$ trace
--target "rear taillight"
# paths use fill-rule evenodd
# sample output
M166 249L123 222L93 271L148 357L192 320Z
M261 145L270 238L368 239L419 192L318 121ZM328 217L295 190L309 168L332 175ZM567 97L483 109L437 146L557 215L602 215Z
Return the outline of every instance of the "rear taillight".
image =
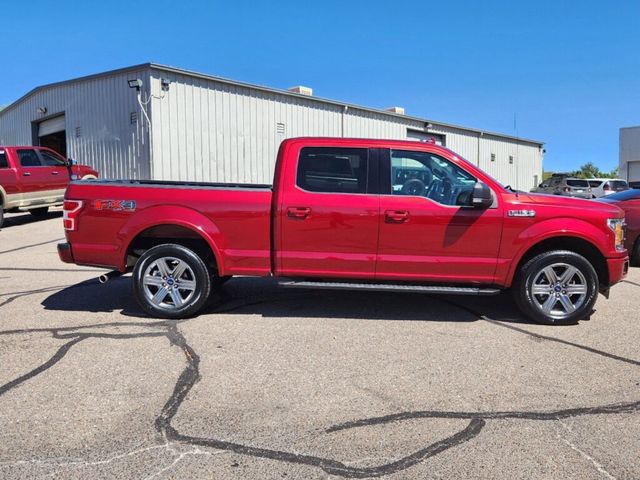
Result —
M571 188L569 187L564 187L564 192L570 192L571 190Z
M65 230L69 231L73 231L77 230L78 224L77 218L83 206L83 202L79 200L65 200L63 206L63 226Z
M609 185L605 185L603 188L604 191L610 191L611 189Z

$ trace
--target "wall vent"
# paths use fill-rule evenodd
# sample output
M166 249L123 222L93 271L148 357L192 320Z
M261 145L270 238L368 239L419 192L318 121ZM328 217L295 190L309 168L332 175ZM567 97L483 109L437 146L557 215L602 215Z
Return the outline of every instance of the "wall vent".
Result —
M491 153L490 158L491 162L495 162L496 160L496 155L495 153Z
M394 113L403 115L405 114L405 110L404 107L394 106L386 109L386 111Z
M513 164L514 162L514 157L515 156L511 155L509 157L509 164Z
M138 116L136 111L132 111L130 114L130 122L132 125L137 124Z
M285 124L283 123L276 123L276 133L279 134L283 134L283 136L286 132Z
M76 138L80 138L82 135L82 130L80 126L77 126L75 129L75 134Z
M313 92L312 88L300 85L300 86L289 87L288 91L299 94L309 96L313 96Z

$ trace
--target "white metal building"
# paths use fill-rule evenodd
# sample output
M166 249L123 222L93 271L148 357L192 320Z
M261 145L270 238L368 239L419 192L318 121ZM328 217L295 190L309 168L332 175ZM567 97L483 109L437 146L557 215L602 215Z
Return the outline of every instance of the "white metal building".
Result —
M640 182L640 126L620 129L619 146L619 177L631 182Z
M405 115L402 108L379 110L313 97L310 90L300 87L287 91L272 89L150 63L37 87L0 112L0 145L30 144L51 146L70 157L94 167L106 178L129 178L229 182L271 183L278 144L285 138L301 136L324 136L426 140L434 139L479 166L502 182L527 191L542 180L543 143ZM139 100L136 89L129 86L128 81L141 80Z

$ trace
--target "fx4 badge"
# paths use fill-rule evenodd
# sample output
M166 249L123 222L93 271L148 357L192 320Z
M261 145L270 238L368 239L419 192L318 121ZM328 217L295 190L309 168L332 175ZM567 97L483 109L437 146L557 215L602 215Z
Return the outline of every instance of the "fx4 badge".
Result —
M94 208L98 210L125 211L136 211L136 202L132 200L95 200L93 203Z
M510 217L535 217L537 213L533 210L509 210L507 214Z

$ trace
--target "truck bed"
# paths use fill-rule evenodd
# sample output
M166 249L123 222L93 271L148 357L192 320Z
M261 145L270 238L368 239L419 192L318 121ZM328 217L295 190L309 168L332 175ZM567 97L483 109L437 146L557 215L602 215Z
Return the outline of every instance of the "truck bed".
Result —
M272 190L270 185L258 185L234 183L209 183L145 180L98 180L94 181L71 182L64 198L83 201L82 210L78 219L80 231L67 231L68 239L72 245L74 260L80 264L99 265L123 271L127 268L127 258L135 241L141 236L155 236L184 237L188 229L196 236L205 237L210 244L216 246L216 256L221 274L232 275L268 275L271 269L270 254L271 208ZM168 231L163 225L178 226ZM195 231L193 225L199 226Z

